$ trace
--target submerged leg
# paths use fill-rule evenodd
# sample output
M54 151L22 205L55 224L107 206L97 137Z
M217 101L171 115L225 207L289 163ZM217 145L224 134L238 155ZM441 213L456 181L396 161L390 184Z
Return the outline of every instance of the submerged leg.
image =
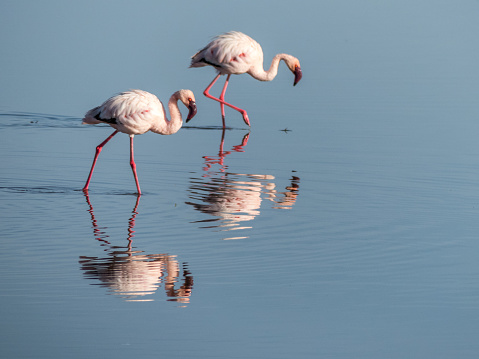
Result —
M210 84L203 92L205 96L216 101L220 102L221 106L222 115L223 121L223 128L225 128L225 122L224 105L228 106L241 113L243 117L244 122L249 126L250 126L250 122L246 111L224 101L224 96L229 82L230 74L228 75L223 88L223 89L219 99L209 94L209 91L221 75L219 73Z
M103 146L109 141L113 138L112 137L118 133L118 130L116 130L105 140L99 145L96 148L96 152L94 158L89 175L85 185L83 189L84 192L87 192L89 186L96 162L99 155L102 150Z
M141 192L137 175L136 169L136 165L134 161L134 156L133 141L134 135L130 135L130 163L133 173L138 192L138 195L141 195Z

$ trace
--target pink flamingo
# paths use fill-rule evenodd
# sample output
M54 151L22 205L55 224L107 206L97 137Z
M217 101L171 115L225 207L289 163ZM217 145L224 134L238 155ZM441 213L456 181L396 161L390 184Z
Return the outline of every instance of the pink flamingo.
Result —
M145 91L139 90L131 90L119 94L108 99L103 104L88 111L83 119L83 124L90 124L107 123L116 130L104 141L96 147L96 151L88 178L82 191L87 192L97 159L104 145L115 135L119 132L127 133L130 137L130 163L136 183L138 194L141 195L141 193L134 160L133 141L134 135L144 134L149 131L164 135L170 135L176 133L181 127L183 123L180 111L177 102L181 101L189 110L186 122L192 119L195 115L197 111L194 94L189 90L179 90L172 95L168 103L171 120L167 120L165 110L160 100L154 95Z
M224 98L229 81L231 75L247 73L256 79L262 81L270 81L274 79L277 74L279 63L282 59L295 76L294 85L298 83L302 77L302 73L299 60L291 55L281 53L274 56L268 71L263 70L263 52L261 46L254 40L248 36L240 32L233 31L215 37L208 45L194 55L192 58L190 67L201 67L209 65L216 69L218 74L203 92L205 96L216 101L220 102L223 124L223 129L225 126L225 118L224 105L228 106L241 113L246 124L250 127L250 122L246 111L231 104L226 102ZM219 98L210 95L209 91L221 75L228 75L225 82L223 89Z

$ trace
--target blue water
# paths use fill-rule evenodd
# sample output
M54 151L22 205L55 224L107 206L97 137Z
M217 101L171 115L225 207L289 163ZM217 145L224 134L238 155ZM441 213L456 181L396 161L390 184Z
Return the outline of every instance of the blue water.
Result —
M87 2L77 4L49 1L2 3L0 27L10 29L0 41L6 55L0 61L5 77L0 85L1 173L0 307L2 311L1 358L152 358L476 358L478 354L479 304L479 193L478 50L475 46L478 3L404 2L395 4L345 1L332 4L304 1L293 7L280 0L272 11L266 4L246 1L243 6L220 4L215 2L170 4L142 1L131 4ZM143 195L138 198L129 163L129 138L121 133L108 143L99 157L88 195L82 193L96 146L113 131L108 125L81 126L82 114L114 93L136 86L157 94L163 102L178 88L190 88L196 93L199 114L174 136L161 136L151 133L135 137L135 158ZM233 29L244 31L262 43L266 64L276 52L288 52L300 58L304 77L296 87L284 64L273 82L264 84L245 76L232 77L226 99L247 109L253 126L248 130L238 114L227 109L227 130L221 131L220 107L200 94L215 74L211 69L188 69L188 59L215 34Z

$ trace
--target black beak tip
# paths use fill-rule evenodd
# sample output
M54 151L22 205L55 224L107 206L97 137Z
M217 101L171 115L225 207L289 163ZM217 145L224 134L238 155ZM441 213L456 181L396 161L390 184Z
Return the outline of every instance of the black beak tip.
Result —
M187 123L197 114L197 110L196 103L194 102L190 102L189 107L188 105L189 111L188 115L186 119L186 123Z
M296 67L296 70L295 68L294 73L295 77L293 86L296 86L299 81L301 80L302 76L302 71L300 67Z

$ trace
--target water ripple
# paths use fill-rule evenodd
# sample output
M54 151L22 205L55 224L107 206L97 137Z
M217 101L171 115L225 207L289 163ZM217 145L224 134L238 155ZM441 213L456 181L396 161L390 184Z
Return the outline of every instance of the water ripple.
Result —
M48 186L29 187L23 186L0 186L0 191L12 193L18 193L41 194L57 194L62 193L66 194L80 191L79 189L69 188L71 187Z
M4 113L0 112L0 128L5 127L29 127L52 128L62 128L81 127L81 119L77 117L57 115L22 112L6 112Z

